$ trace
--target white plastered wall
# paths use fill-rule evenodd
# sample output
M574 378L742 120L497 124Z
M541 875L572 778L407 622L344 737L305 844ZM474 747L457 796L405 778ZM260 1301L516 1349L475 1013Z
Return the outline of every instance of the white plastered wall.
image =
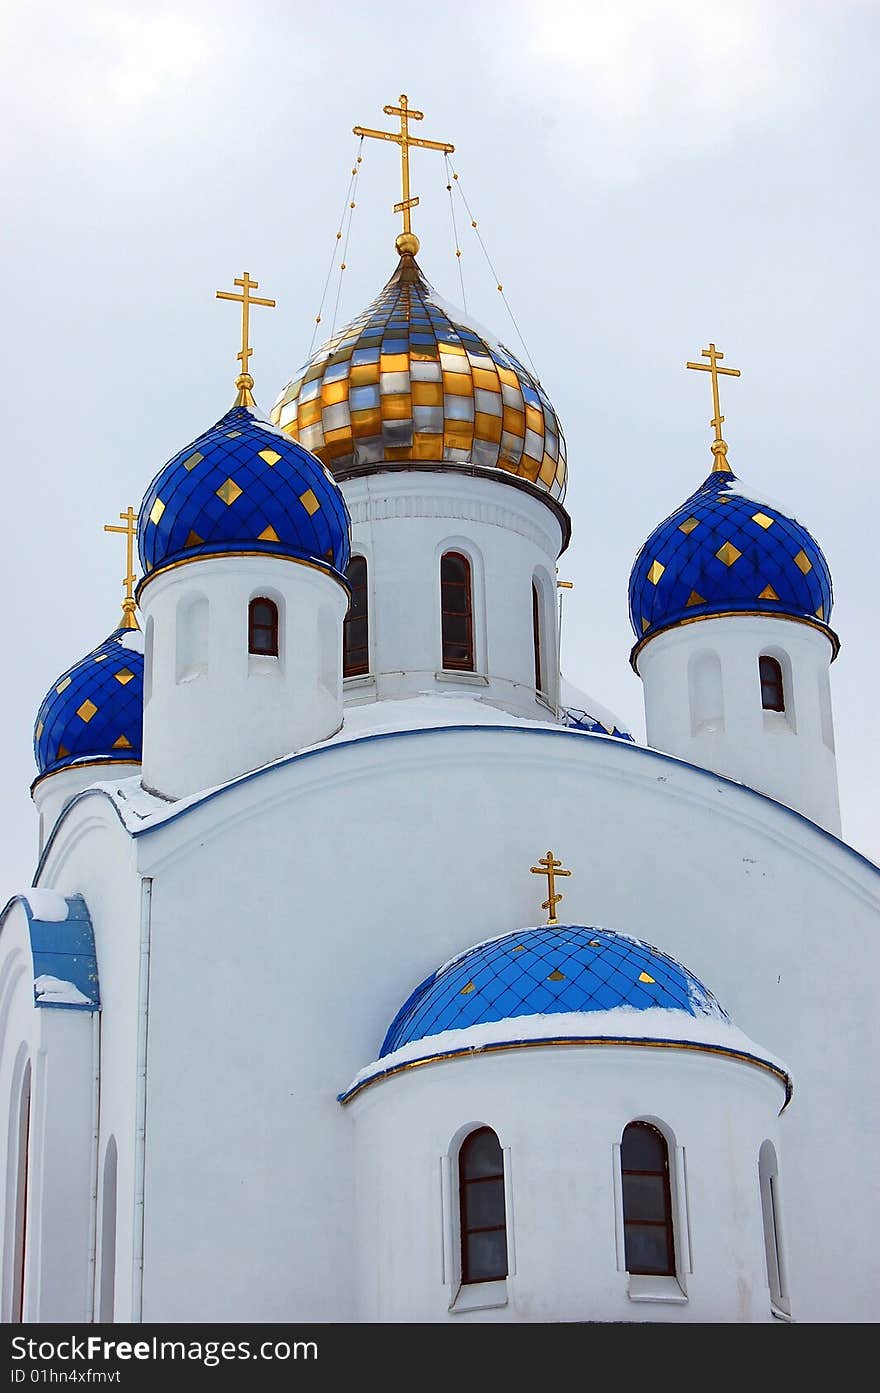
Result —
M826 634L812 626L768 615L711 617L658 634L639 652L636 662L644 687L647 740L651 746L736 779L793 807L832 832L840 833L840 815L830 693L831 644ZM762 710L759 656L774 656L783 669L786 708L784 712Z
M343 481L341 486L352 518L352 552L367 559L370 642L370 675L346 681L345 702L402 697L422 691L466 690L513 713L544 720L558 701L558 650L555 620L555 568L563 541L559 518L540 498L504 482L437 469L379 473ZM445 551L464 552L472 566L476 673L443 672L440 609L440 558ZM536 575L542 588L542 647L547 676L544 700L536 700L531 586Z

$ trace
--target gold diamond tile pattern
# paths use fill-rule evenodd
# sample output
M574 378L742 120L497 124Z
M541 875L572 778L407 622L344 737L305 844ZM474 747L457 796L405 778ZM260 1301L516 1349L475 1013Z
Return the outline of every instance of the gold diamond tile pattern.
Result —
M115 680L124 686L134 679L135 674L125 667L114 674Z
M774 519L760 511L752 514L752 520L766 531L773 525Z
M304 493L300 495L300 501L307 512L312 517L320 508L320 503L312 489L308 488Z
M718 559L725 565L730 567L741 557L742 553L731 541L725 541L715 554Z
M506 347L485 337L439 301L411 257L403 257L395 275L361 316L322 347L280 394L270 415L273 422L315 454L338 475L387 461L439 462L497 469L527 480L557 499L564 497L566 477L565 441L558 420L541 384Z
M686 535L690 535L699 525L700 520L692 516L691 516L679 525L679 530L683 532Z
M270 467L273 466L282 458L281 454L273 449L268 448L258 451L258 456L264 460Z
M805 575L809 573L812 568L812 564L809 558L803 549L793 558L795 564L801 571Z
M648 572L648 579L654 586L658 583L666 568L660 561L655 559L652 564Z
M215 491L217 496L228 506L234 504L237 499L242 496L243 491L231 477L228 477L220 487Z
M76 714L87 724L98 711L98 707L88 698L76 709Z

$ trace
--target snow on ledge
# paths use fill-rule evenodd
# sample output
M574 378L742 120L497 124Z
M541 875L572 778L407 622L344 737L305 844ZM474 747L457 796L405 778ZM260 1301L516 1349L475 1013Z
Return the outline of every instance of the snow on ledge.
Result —
M71 982L46 974L35 977L34 984L35 995L37 1002L45 1004L84 1005L91 1006L92 1002Z
M21 898L28 903L33 918L38 921L45 922L65 922L69 916L69 908L64 895L53 889L32 887L21 893Z
M717 1049L747 1055L790 1078L789 1070L781 1060L754 1042L736 1027L715 1017L695 1017L684 1011L661 1007L642 1009L629 1006L621 1006L605 1011L587 1011L526 1015L444 1031L406 1044L361 1069L339 1097L341 1101L367 1083L379 1079L405 1065L462 1052L477 1052L493 1045L545 1040L621 1039L639 1041L673 1041L677 1043L711 1046Z

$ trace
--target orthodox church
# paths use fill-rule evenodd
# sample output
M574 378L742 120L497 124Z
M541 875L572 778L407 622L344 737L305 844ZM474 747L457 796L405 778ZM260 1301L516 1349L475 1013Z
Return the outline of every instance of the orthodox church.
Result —
M0 919L0 1297L4 1322L870 1322L880 1290L875 1085L880 873L840 836L830 672L837 651L829 565L811 531L731 468L719 400L723 356L712 343L702 354L714 396L712 455L683 462L682 500L634 550L629 587L633 667L644 685L647 744L560 675L557 565L570 540L564 431L543 385L506 346L440 299L423 273L410 223L409 148L413 113L401 97L399 133L370 132L401 146L405 218L391 278L364 312L310 357L263 415L254 401L248 321L258 282L238 277L243 339L235 402L145 481L142 505L120 515L130 559L121 625L51 681L34 726L39 851L32 886L10 896Z

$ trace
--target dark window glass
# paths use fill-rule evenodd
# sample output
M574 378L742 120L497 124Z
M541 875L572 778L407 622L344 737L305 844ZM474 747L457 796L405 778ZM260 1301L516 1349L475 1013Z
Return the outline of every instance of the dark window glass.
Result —
M775 658L763 654L759 659L759 667L761 686L762 706L764 710L785 711L783 675L781 665Z
M481 1128L469 1135L462 1144L459 1154L459 1197L461 1224L461 1249L462 1283L470 1283L496 1280L506 1276L508 1270L502 1149L496 1135L490 1128Z
M363 556L352 556L346 573L351 587L351 599L343 630L343 677L367 674L369 670L367 563Z
M471 569L467 559L459 553L448 552L441 559L441 611L442 633L442 668L474 671L474 659Z
M275 602L263 597L259 597L250 601L248 615L248 649L250 653L274 656L278 656L278 610Z
M621 1158L626 1266L629 1273L653 1275L675 1275L675 1262L667 1144L659 1130L649 1124L637 1122L628 1125L623 1134L621 1146Z
M535 680L536 690L540 692L544 691L542 676L542 664L540 634L540 614L539 597L537 585L533 582L532 589L533 630L535 673Z

